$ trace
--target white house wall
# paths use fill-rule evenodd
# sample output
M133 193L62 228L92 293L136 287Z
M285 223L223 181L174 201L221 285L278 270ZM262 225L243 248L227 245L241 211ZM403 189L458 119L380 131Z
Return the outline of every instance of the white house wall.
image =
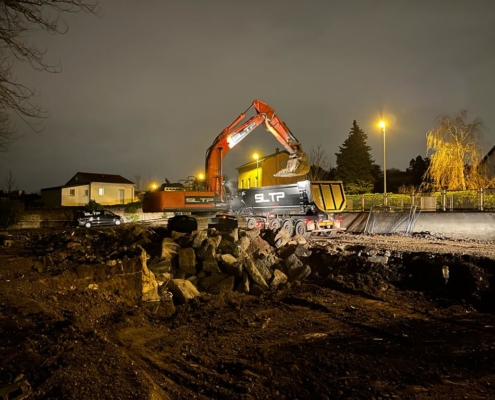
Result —
M91 183L90 188L91 200L95 200L99 204L105 205L126 204L134 201L134 185L115 184L105 183ZM124 200L122 204L119 196L120 195L119 190L124 190ZM102 188L105 194L100 195L99 189Z
M89 185L81 185L83 186L66 187L62 188L61 198L62 206L83 206L89 203Z

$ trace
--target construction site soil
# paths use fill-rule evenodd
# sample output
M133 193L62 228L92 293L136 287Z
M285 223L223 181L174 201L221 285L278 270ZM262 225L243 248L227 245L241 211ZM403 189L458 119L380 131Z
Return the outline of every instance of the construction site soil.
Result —
M216 294L205 293L183 304L142 301L141 272L134 260L139 260L137 227L127 224L119 227L8 231L2 233L3 245L0 249L0 390L5 399L386 399L495 399L495 299L494 284L495 247L493 242L449 239L425 232L411 236L346 234L309 238L303 262L312 270L309 276L254 295L225 290ZM171 234L162 226L146 226L147 238L138 243L150 256L158 252L162 240ZM284 248L271 250L280 255Z

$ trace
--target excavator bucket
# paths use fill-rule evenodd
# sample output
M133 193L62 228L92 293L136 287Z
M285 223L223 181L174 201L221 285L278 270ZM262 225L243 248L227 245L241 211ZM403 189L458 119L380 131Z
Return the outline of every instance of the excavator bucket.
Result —
M286 168L285 168L273 175L276 177L290 177L306 175L310 170L311 165L307 162L305 154L302 151L297 153L292 153L289 157Z

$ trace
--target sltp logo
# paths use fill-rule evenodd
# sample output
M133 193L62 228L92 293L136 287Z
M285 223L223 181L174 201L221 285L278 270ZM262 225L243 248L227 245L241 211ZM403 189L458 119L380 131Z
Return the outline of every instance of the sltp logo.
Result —
M275 202L279 203L280 199L285 198L285 193L283 192L274 192L272 193L266 193L266 198L264 193L255 194L255 202L258 203Z

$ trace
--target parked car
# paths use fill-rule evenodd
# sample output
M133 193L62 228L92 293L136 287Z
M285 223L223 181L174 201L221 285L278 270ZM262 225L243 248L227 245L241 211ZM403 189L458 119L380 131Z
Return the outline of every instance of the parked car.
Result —
M196 218L188 215L176 215L168 219L167 223L167 227L169 231L174 231L184 233L191 233L198 229L198 224Z
M123 222L122 217L110 211L106 210L98 210L96 211L79 211L74 214L74 225L89 228L93 226L119 225Z

